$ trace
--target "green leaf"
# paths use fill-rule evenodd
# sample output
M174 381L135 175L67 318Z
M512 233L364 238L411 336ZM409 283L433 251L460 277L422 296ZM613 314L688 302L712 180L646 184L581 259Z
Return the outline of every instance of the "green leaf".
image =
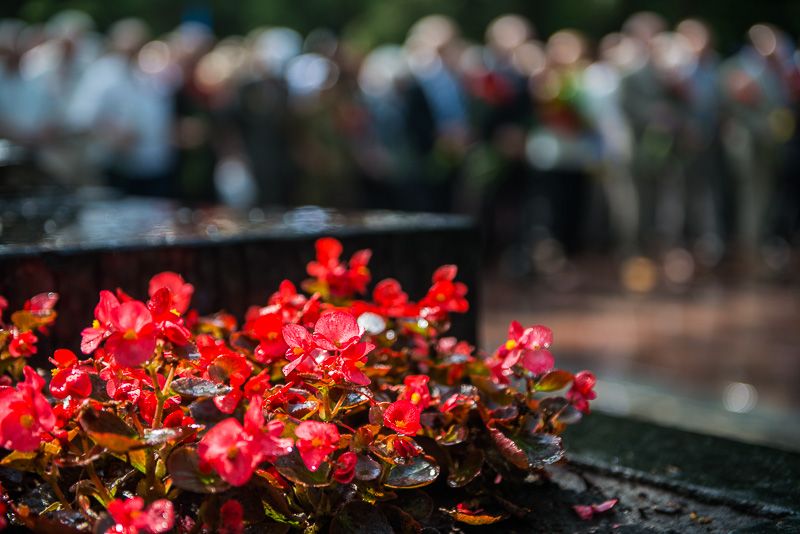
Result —
M24 452L18 451L13 451L4 457L0 462L0 466L11 468L20 471L36 472L36 460L38 453L37 451Z
M485 457L483 451L474 447L470 447L462 457L454 459L454 464L448 477L447 482L450 487L457 488L465 486L475 479L481 472Z
M526 453L513 441L499 430L495 428L489 428L489 432L492 439L503 457L510 463L520 469L527 470L529 465Z
M550 434L538 433L529 433L513 438L514 442L524 451L527 456L530 467L534 469L539 469L545 466L560 461L564 454L561 438Z
M544 375L536 384L535 387L536 391L547 392L556 391L562 389L568 385L574 378L572 374L566 371L560 370L554 370Z
M147 446L155 446L174 441L180 441L196 433L205 427L202 425L192 424L181 427L171 427L155 429L146 429L144 435L144 440Z
M146 446L136 431L116 415L107 411L86 410L79 420L80 425L91 439L97 444L115 453L124 453L136 448Z
M177 449L170 454L167 461L167 469L174 485L184 490L199 493L217 493L227 490L230 486L213 472L207 473L202 472L199 467L199 458L194 447L185 446Z
M518 436L508 437L496 428L489 429L491 437L506 460L520 469L538 469L558 461L563 457L564 451L560 437L541 433L525 433Z
M393 534L394 531L386 517L378 508L363 501L352 501L344 506L336 513L331 522L329 532L331 534Z
M321 465L317 471L313 472L306 467L296 450L289 454L279 457L274 463L276 470L283 476L292 482L303 486L316 487L325 487L330 485L331 481L330 477L331 471L330 463L326 462Z
M453 424L443 433L435 438L437 443L444 446L451 446L463 443L469 436L469 431L465 425Z
M230 386L205 379L194 377L176 378L171 385L171 389L176 393L186 397L195 398L213 397L229 393L232 389Z
M357 461L355 469L355 478L364 481L374 480L381 474L381 465L367 455L359 454L357 457Z
M431 457L422 456L418 456L411 462L405 465L396 465L391 468L385 482L386 487L397 489L422 487L432 483L438 476L440 472L440 468Z
M52 323L56 319L57 315L56 311L50 310L39 313L35 313L25 310L15 311L11 316L11 321L21 332L32 331L38 328Z

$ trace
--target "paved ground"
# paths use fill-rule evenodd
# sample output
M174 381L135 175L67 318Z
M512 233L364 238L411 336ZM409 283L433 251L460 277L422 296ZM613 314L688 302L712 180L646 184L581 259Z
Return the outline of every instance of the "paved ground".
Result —
M541 323L553 328L555 335L554 354L559 365L572 370L587 368L595 371L599 379L597 409L613 413L629 414L685 428L800 449L800 285L796 275L767 280L762 276L743 276L730 272L702 273L687 277L679 271L669 273L666 266L639 261L620 266L612 261L595 259L570 264L553 274L511 281L491 275L483 287L481 313L481 345L488 348L502 343L509 320L516 319L525 324Z

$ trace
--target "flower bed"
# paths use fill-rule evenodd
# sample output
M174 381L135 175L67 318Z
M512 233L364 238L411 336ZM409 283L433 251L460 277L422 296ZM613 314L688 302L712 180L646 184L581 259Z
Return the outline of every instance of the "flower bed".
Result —
M451 314L468 311L467 288L457 281L457 267L447 264L433 273L432 286L420 300L412 302L395 279L377 282L368 301L363 298L371 281L368 250L357 251L345 264L340 242L327 237L316 242L316 260L309 263L302 293L285 280L264 306L251 306L240 328L235 317L223 312L204 318L190 307L194 287L172 272L159 273L150 280L146 303L120 290L101 292L92 325L81 331L82 358L65 348L54 351L50 385L25 360L37 352L37 339L56 318L57 294L36 295L0 329L4 385L0 394L0 445L10 450L0 462L3 472L2 513L12 522L37 530L116 532L242 532L246 526L261 531L310 530L355 531L357 524L385 525L399 531L417 531L423 527L448 529L453 522L484 526L528 511L514 502L512 490L564 456L559 432L589 410L595 376L554 369L551 330L539 325L526 328L512 322L507 342L487 356L447 334Z

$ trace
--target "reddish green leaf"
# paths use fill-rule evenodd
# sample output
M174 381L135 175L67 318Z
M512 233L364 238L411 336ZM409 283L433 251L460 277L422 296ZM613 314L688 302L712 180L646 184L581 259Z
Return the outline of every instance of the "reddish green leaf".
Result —
M542 377L535 386L536 391L547 392L556 391L562 389L568 385L574 378L572 374L566 371L560 370L553 370Z
M432 483L438 476L440 472L440 468L431 457L421 456L417 456L413 461L405 465L397 465L392 467L385 482L386 487L397 489L408 489L421 487Z
M87 410L81 417L79 423L86 433L95 443L115 453L124 453L136 448L146 446L136 431L116 415L107 411L101 411Z
M230 386L209 380L195 377L177 378L172 382L171 387L172 391L186 397L195 398L211 397L228 394L232 389Z
M167 461L167 469L175 486L184 490L197 493L216 493L227 490L230 486L216 475L213 471L206 473L199 469L199 459L195 447L183 446L172 452Z

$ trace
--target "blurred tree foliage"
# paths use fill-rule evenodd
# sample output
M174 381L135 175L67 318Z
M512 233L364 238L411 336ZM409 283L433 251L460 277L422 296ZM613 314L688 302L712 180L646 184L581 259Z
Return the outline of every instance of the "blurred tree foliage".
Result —
M617 30L630 13L645 9L660 12L672 23L688 16L700 17L710 23L717 33L719 48L724 52L731 52L738 47L747 28L755 22L772 22L784 28L796 39L800 33L800 0L770 0L765 2L717 0L538 0L1 0L0 17L14 16L33 22L41 22L60 10L71 8L84 10L94 17L101 30L120 18L135 15L148 21L156 33L166 32L185 19L208 21L219 35L247 32L259 26L284 25L306 32L316 27L327 27L340 32L366 47L379 42L400 42L413 22L426 14L441 13L453 16L460 23L467 37L481 39L486 23L497 15L512 12L527 16L533 21L540 36L546 36L558 29L569 27L580 29L596 39L609 32Z

